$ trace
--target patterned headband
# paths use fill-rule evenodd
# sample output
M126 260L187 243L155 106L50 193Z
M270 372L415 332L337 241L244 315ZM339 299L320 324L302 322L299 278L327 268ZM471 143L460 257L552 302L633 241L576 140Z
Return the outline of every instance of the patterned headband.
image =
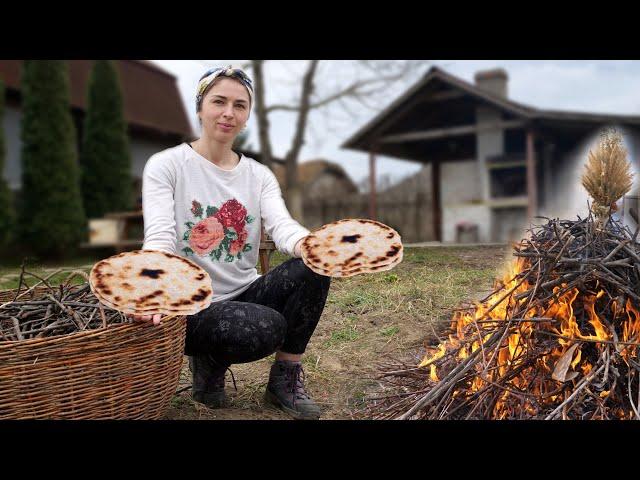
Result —
M253 88L252 81L240 68L234 68L230 65L225 68L215 68L208 71L200 78L198 85L196 97L196 112L199 108L203 97L203 94L212 81L221 76L232 78L239 80L249 93L251 105L253 102Z

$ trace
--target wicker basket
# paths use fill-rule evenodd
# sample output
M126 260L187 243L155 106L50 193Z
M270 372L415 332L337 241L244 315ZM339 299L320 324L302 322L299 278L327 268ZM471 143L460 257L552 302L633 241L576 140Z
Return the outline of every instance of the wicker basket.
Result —
M164 318L160 326L137 324L124 324L55 337L17 341L0 341L0 419L157 419L162 416L176 390L182 365L186 325L186 316L171 316ZM0 303L12 300L17 290L0 291ZM36 287L36 295L45 288Z

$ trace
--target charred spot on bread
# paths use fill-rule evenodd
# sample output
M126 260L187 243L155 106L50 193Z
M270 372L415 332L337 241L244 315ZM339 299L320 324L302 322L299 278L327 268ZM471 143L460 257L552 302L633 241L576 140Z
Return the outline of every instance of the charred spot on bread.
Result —
M387 267L389 265L378 265L380 266L371 267L371 270L376 270Z
M388 239L390 239L394 237L394 233L392 232L390 232L387 236Z
M176 258L180 261L181 261L187 265L191 268L195 270L200 271L200 267L185 259L181 257L175 257ZM173 258L175 258L174 257L170 257Z
M344 262L344 265L347 265L354 261L359 257L363 255L363 253L362 252L358 252Z
M125 289L130 291L134 289L133 288L129 283L125 282L124 282L120 285Z
M139 275L149 277L149 278L158 279L160 275L165 273L165 271L161 269L149 269L143 268L145 269L142 269Z
M110 289L106 288L102 290L102 293L107 295L111 295L112 293L112 291Z
M396 255L399 251L400 250L400 246L396 245L392 245L390 248L390 249L386 254L387 257L391 257Z
M119 296L117 296L115 297L114 298L115 301L120 301L121 299L121 297Z
M329 267L330 264L326 262L322 265L324 265L324 267Z
M205 277L204 273L201 273L195 277L195 280L201 280L205 278Z
M329 255L333 256L337 256L338 254L338 253L332 250L330 250L326 253Z
M198 291L198 293L191 296L191 300L195 301L199 301L204 300L207 296L209 292L208 290L200 288Z
M341 242L344 243L357 243L358 239L362 237L361 236L360 234L357 234L353 235L346 235L342 237Z

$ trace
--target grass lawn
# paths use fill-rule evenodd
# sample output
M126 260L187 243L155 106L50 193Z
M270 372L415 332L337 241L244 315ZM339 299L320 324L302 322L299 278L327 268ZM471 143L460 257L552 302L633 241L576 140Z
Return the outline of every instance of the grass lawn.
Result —
M319 324L303 358L307 389L323 409L323 419L350 419L362 406L363 398L378 387L374 377L376 362L383 361L385 356L421 359L425 342L434 342L434 332L442 331L448 327L451 310L464 301L480 298L489 291L511 253L504 247L462 247L448 248L427 247L406 249L403 262L391 271L332 280L329 296ZM230 408L212 410L191 400L190 389L175 395L167 412L165 419L287 419L285 415L264 405L262 400L272 356L255 362L231 366L239 389L235 390L227 373L227 390L231 400ZM16 288L20 269L19 264L0 266L0 289ZM68 270L79 269L87 272L100 257L84 257L65 264L66 273L57 274L52 280L57 284L69 275ZM44 278L63 266L52 264L28 264L28 270ZM190 386L191 382L186 356L178 389ZM275 266L289 258L276 252L272 257L271 265Z

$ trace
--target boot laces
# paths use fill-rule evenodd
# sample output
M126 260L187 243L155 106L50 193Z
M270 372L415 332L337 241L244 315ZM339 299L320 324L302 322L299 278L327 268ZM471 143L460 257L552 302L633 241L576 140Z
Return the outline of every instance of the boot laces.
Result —
M293 395L293 405L295 406L297 399L305 399L309 397L305 390L304 386L305 374L301 363L298 363L291 367L288 372L289 376L289 390Z

